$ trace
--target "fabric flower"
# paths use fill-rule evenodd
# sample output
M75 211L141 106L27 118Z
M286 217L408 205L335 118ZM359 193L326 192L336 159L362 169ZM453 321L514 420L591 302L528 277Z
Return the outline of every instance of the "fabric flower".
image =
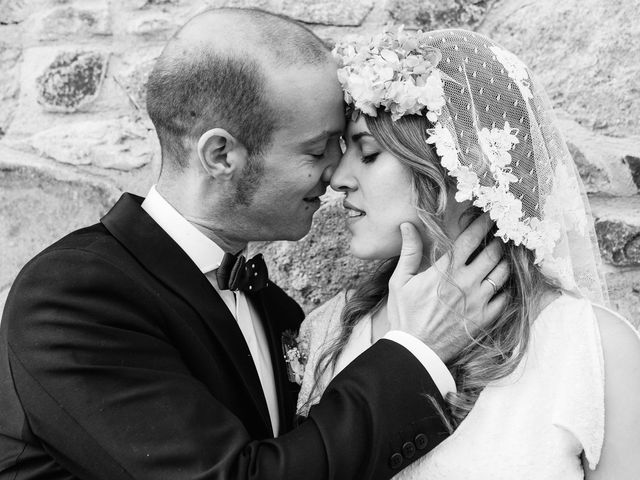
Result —
M500 169L505 167L510 164L512 159L509 152L519 141L516 135L518 129L512 129L506 121L503 129L493 128L489 131L486 127L481 129L478 136L478 141L481 149L488 159L491 167Z
M394 121L405 115L425 113L431 122L435 123L445 104L442 73L436 68L442 57L440 51L433 47L427 45L427 35L421 31L406 33L400 28L395 32L385 31L366 42L343 44L337 44L332 53L339 60L338 79L343 88L345 101L369 116L377 116L377 108L384 107L391 115Z
M489 49L495 54L496 58L505 68L510 78L514 80L525 100L532 99L533 95L530 88L529 81L529 75L526 67L522 61L516 56L510 52L494 45Z
M439 123L432 129L426 130L430 137L425 141L429 144L434 144L436 147L436 153L440 158L442 166L450 172L456 171L461 165L458 159L458 153L455 141L450 131Z
M287 365L287 372L289 381L301 384L304 375L304 371L307 360L307 356L308 346L304 340L299 338L296 332L292 330L285 330L282 334L282 345L285 361Z
M455 176L457 179L457 190L455 194L455 200L460 203L473 199L474 194L479 186L479 180L477 175L468 166L462 166L456 171Z

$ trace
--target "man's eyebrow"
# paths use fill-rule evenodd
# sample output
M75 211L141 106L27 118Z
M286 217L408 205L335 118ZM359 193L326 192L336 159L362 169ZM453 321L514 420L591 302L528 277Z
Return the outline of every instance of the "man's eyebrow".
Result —
M363 137L367 136L371 137L374 136L370 133L366 131L362 131L351 136L351 140L355 142L359 140Z
M324 131L320 134L312 138L303 141L300 143L304 146L313 145L318 143L329 138L342 135L343 131L341 130L336 130L334 131Z

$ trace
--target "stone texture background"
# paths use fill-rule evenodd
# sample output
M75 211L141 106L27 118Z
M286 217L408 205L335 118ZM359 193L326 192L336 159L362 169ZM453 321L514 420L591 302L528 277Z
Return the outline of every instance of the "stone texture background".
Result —
M176 28L206 6L254 6L289 15L308 25L322 37L335 40L349 34L376 32L389 22L425 29L459 26L485 33L522 57L543 81L559 114L562 127L589 193L607 273L612 305L638 326L640 320L640 65L633 52L640 52L640 0L405 0L0 0L0 307L19 268L38 251L70 230L96 221L124 190L144 195L157 176L159 164L157 141L144 111L145 79L164 43ZM308 310L373 269L346 254L342 214L330 203L318 213L312 232L299 243L281 242L257 246L265 252L274 278Z

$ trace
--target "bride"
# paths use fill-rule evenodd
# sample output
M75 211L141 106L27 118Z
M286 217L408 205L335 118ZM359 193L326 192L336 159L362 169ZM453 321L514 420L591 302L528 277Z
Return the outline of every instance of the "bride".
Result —
M553 121L553 113L541 87L519 59L490 40L476 33L460 30L408 33L401 29L359 42L340 44L333 50L340 63L338 74L352 118L346 133L344 154L330 184L343 194L353 254L361 259L384 260L374 276L352 291L343 292L312 313L304 323L298 338L307 358L297 410L304 416L319 399L331 378L387 331L387 285L402 244L400 227L421 237L424 248L423 270L451 252L452 242L470 221L486 211L495 223L495 238L486 241L507 259L512 277L504 288L509 300L503 314L447 365L456 385L446 397L447 411L441 413L453 433L438 446L397 475L399 479L640 479L640 341L634 329L615 313L599 305L607 302L605 285L599 272L600 260L587 202L567 147ZM393 467L409 464L416 450L407 444L396 447L404 460ZM443 270L443 281L452 281Z

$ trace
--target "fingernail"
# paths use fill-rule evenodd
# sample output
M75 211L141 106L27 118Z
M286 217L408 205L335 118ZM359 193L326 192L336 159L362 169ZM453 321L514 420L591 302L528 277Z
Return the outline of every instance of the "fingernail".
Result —
M406 223L402 223L400 226L401 233L404 237L408 232L408 224Z

